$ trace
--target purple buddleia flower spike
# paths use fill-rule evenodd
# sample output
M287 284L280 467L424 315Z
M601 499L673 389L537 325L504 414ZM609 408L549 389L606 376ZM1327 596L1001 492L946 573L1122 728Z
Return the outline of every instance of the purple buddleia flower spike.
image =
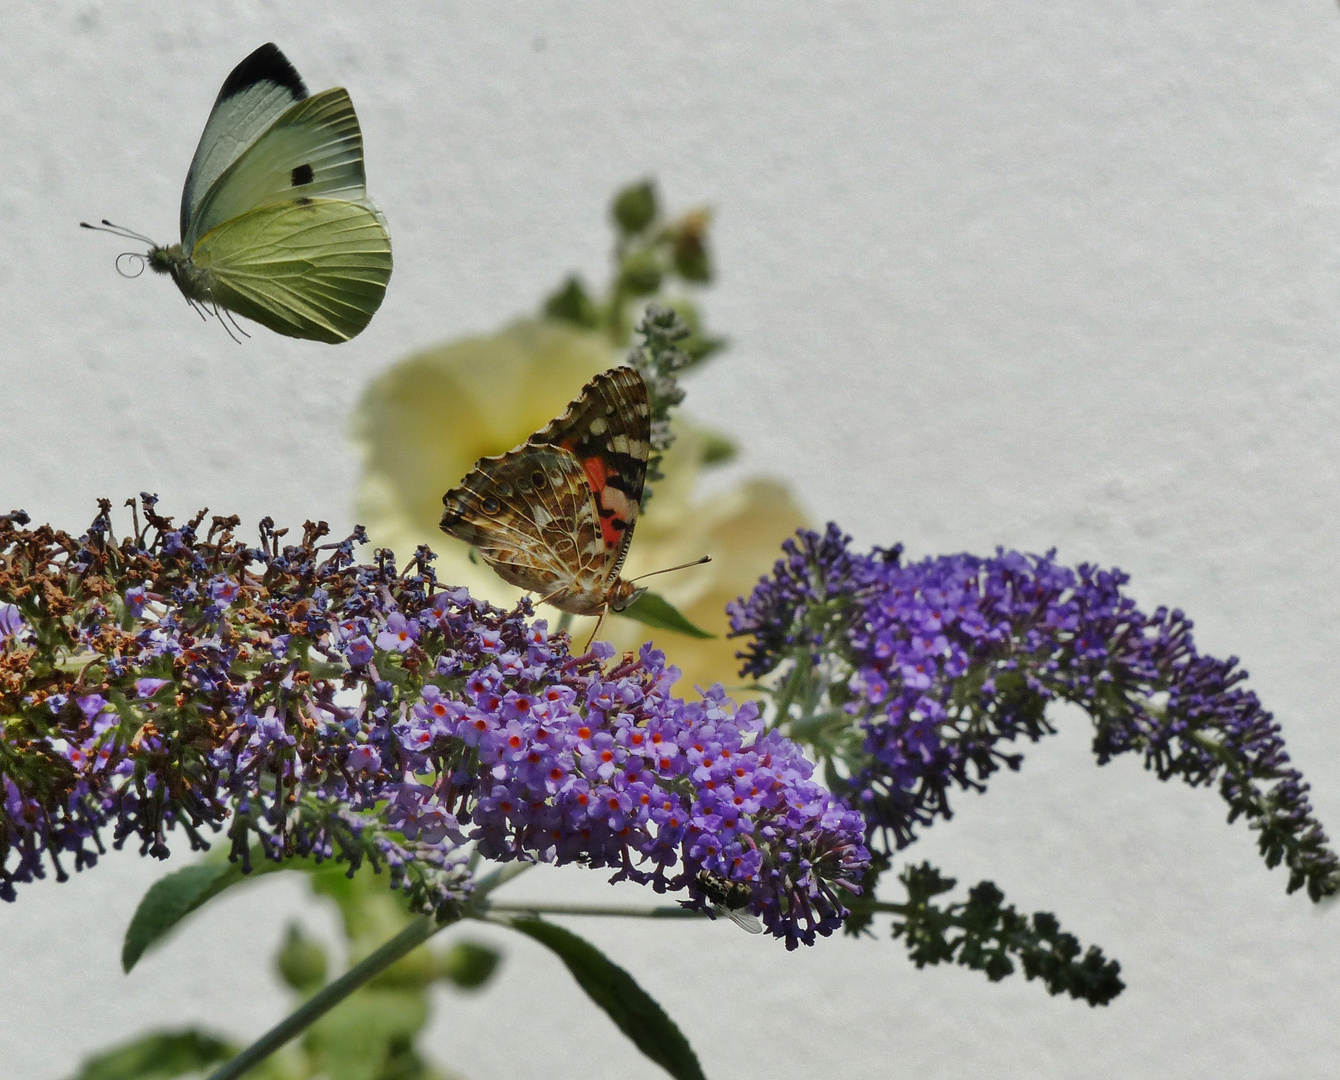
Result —
M950 814L950 791L982 788L996 769L1019 767L1022 756L1012 745L1052 732L1043 712L1049 700L1073 700L1095 720L1095 750L1100 764L1121 753L1136 751L1162 780L1177 776L1194 785L1217 783L1233 817L1248 818L1268 866L1286 863L1289 891L1305 886L1313 899L1340 891L1340 865L1309 805L1306 782L1290 762L1277 724L1244 682L1236 658L1221 660L1198 653L1184 613L1160 608L1146 615L1121 591L1128 579L1121 571L1058 565L1053 554L1030 556L998 550L994 557L947 556L904 565L898 549L855 553L836 525L823 535L803 531L749 598L730 605L733 633L747 637L743 671L757 678L778 671L780 704L793 732L822 729L845 778L846 797L867 821L868 835L890 852L912 843L918 829ZM845 716L861 737L853 743L836 736Z
M417 909L445 911L469 898L468 846L490 859L586 864L681 896L688 907L710 910L702 875L726 881L790 948L835 930L869 863L862 820L811 778L812 767L792 742L765 731L753 704L735 706L718 687L693 704L669 693L679 672L651 647L618 658L605 642L578 657L523 605L508 613L473 599L462 589L438 589L423 550L401 574L383 551L372 566L352 561L355 540L318 546L326 528L308 523L300 543L282 547L272 522L263 521L259 548L234 541L235 518L216 518L201 539L202 517L178 528L144 500L145 532L115 541L107 505L81 540L0 516L0 603L39 608L28 623L38 648L0 651L0 715L6 716L7 755L0 760L0 897L14 899L14 884L94 864L107 828L116 847L134 838L144 853L165 857L167 830L180 828L200 847L206 832L227 826L234 858L309 856L385 865Z

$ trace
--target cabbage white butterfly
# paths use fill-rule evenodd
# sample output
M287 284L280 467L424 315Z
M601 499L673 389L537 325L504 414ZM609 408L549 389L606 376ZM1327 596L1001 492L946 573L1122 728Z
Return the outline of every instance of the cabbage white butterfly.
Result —
M201 136L184 185L180 215L181 243L165 246L104 220L101 226L81 225L151 244L144 261L157 273L169 274L202 319L208 311L245 334L228 313L241 314L283 335L335 343L346 341L363 330L381 304L392 269L390 242L382 215L367 197L361 131L348 92L338 87L310 97L300 76L277 46L268 42L246 57L225 80Z

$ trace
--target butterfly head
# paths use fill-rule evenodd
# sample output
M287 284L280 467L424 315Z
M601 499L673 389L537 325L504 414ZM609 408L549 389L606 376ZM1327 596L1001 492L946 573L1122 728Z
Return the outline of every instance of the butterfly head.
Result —
M633 582L620 579L611 589L608 595L608 607L615 612L621 612L641 598L646 593L647 588L643 586L637 586Z
M174 268L178 268L187 261L181 245L177 244L166 246L152 244L147 255L148 266L156 273L165 274L174 273Z
M80 222L81 227L96 231L103 231L122 238L148 244L150 249L147 253L135 252L124 252L116 257L116 270L124 277L138 277L147 265L157 273L170 273L173 267L187 261L179 243L170 247L160 246L145 235L103 219L98 225Z

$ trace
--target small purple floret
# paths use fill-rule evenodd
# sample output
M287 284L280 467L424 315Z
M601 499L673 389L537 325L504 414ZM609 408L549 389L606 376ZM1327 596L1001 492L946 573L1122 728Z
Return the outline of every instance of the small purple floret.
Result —
M26 624L17 605L10 603L0 603L0 644L20 634L25 629Z

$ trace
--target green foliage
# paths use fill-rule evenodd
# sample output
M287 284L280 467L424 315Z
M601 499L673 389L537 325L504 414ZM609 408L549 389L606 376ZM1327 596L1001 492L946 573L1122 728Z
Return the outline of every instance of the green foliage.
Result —
M428 1003L424 994L416 991L363 988L336 1006L313 1024L304 1037L302 1046L312 1070L329 1080L437 1080L445 1075L429 1065L415 1049L414 1042L429 1020Z
M712 639L716 636L699 628L685 617L668 601L658 594L647 591L633 603L621 610L620 615L656 629L670 630L696 639Z
M1061 931L1055 916L1044 912L1035 913L1031 920L1003 903L1005 897L992 881L983 881L969 890L968 901L936 906L932 899L953 889L957 880L945 877L928 863L906 868L900 876L909 896L893 926L893 937L905 937L911 958L918 967L952 961L984 973L993 981L999 981L1016 970L1012 955L1018 959L1028 979L1040 978L1051 994L1067 993L1094 1006L1112 1001L1124 988L1118 962L1105 959L1100 949L1092 945L1081 955L1081 947L1075 936Z
M428 989L438 980L469 991L484 987L502 962L499 952L485 944L462 942L436 953L425 945L413 950L355 992L308 1029L299 1048L286 1059L271 1059L247 1075L258 1080L285 1080L319 1074L332 1080L448 1080L451 1075L429 1064L413 1045L429 1018ZM366 864L350 877L347 865L296 860L276 863L255 856L252 874L242 874L240 864L214 860L183 868L159 880L145 893L128 929L122 957L126 971L194 911L230 887L276 870L306 870L312 891L334 903L340 915L351 967L401 931L412 917L405 893L389 888L389 877ZM75 1080L172 1080L230 1060L239 1050L237 1045L192 1031L152 1033L89 1061ZM291 923L274 962L281 979L302 998L325 986L329 967L325 949L297 923Z
M663 279L663 271L655 252L648 249L631 253L622 260L619 270L618 288L627 295L633 297L645 297L653 295L660 289Z
M665 220L654 184L648 180L629 185L614 195L609 212L616 231L611 279L603 297L595 294L577 275L571 275L543 301L542 312L547 317L605 333L616 347L628 347L641 307L649 300L674 308L693 333L681 346L693 365L723 348L726 340L703 332L697 307L683 295L666 295L676 284L693 288L709 284L714 275L709 237L710 213L704 209L694 209L673 220Z
M701 434L703 441L703 465L708 466L728 463L736 458L738 454L738 445L727 436L719 432L710 430L702 430Z
M539 919L512 919L508 925L546 946L560 958L584 991L611 1019L642 1053L678 1080L705 1080L696 1056L684 1035L654 999L649 996L628 973L583 939L567 930Z
M240 1050L234 1043L192 1029L143 1036L108 1051L86 1059L80 1070L71 1080L168 1080L198 1073L228 1060ZM281 1076L276 1067L267 1063L266 1067L253 1073L255 1080L268 1080Z
M152 885L141 900L128 927L123 943L122 958L123 971L129 973L146 951L155 946L188 915L233 885L276 869L288 868L289 864L276 863L262 858L254 860L252 874L244 875L240 863L211 861L187 867L167 875Z

